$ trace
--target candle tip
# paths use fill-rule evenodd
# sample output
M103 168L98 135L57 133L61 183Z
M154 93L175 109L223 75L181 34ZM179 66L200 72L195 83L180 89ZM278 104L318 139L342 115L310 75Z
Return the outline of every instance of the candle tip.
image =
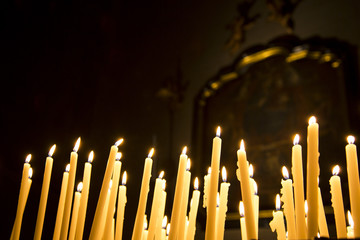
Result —
M306 199L304 202L304 204L305 216L307 216L308 212L308 203Z
M208 174L211 174L211 167L209 167L208 170Z
M121 138L117 141L116 141L114 145L117 147L123 143L124 139L122 138Z
M283 176L286 180L289 179L289 173L286 167L284 165L282 168L282 172Z
M224 166L222 169L222 176L223 182L226 182L227 180L227 174L226 169Z
M33 155L29 154L26 156L25 163L29 163L32 157L32 156Z
M119 161L122 157L122 153L121 152L117 152L116 155L116 161Z
M80 136L77 140L73 149L74 152L77 152L80 146L81 137L80 139Z
M162 221L162 228L165 229L166 229L167 224L168 220L166 215L165 215Z
M79 183L77 186L77 191L80 192L81 192L83 188L83 184L84 183L80 182Z
M88 162L91 163L93 162L94 157L94 153L92 150L89 154L88 158Z
M67 164L65 170L67 172L71 171L70 170L70 164Z
M339 174L340 170L340 169L339 165L335 165L332 170L332 174L337 176Z
M150 152L149 150L148 158L152 158L152 157L154 153L154 148L151 148Z
M164 171L161 171L158 177L158 178L162 179L164 176Z
M254 188L254 194L257 195L258 193L258 187L256 181L253 182Z
M187 152L187 146L184 146L182 152L182 154L186 154Z
M168 236L170 232L170 223L168 223L166 229L166 236Z
M219 207L220 203L220 199L219 192L217 192L217 194L216 203L217 203L216 207Z
M122 177L122 185L126 185L127 177L127 173L125 170Z
M316 122L316 117L315 116L311 116L309 119L309 125L317 123Z
M33 169L31 168L29 168L28 174L28 178L31 179L33 174Z
M56 144L54 144L50 149L48 154L49 158L50 156L51 158L54 153L56 148Z
M295 145L299 144L300 137L299 134L296 134L294 137L293 141L293 145Z
M165 192L166 186L166 180L164 180L162 186L162 188Z
M245 146L244 141L245 140L241 139L240 144L240 149L241 151L245 151Z
M252 179L254 172L254 168L252 164L250 164L249 167L249 175Z
M216 132L216 136L219 137L220 137L221 130L220 126L218 126Z
M197 190L199 189L199 181L197 176L194 181L194 189Z
M278 193L276 196L276 209L277 211L280 210L281 205L280 196Z
M347 142L350 144L354 144L355 140L355 137L351 135L350 134L347 138Z
M190 171L191 163L191 162L190 158L188 158L186 167L186 171Z
M354 227L354 222L350 211L348 209L347 213L348 223L350 227Z
M244 208L243 201L240 201L239 204L239 211L240 217L244 217Z

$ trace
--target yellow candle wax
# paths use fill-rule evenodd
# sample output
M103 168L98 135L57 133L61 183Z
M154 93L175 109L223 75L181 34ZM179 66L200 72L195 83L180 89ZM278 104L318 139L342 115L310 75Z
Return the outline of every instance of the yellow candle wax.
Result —
M283 212L281 211L280 210L280 198L279 194L277 194L276 199L276 211L273 211L273 220L269 223L270 229L271 227L272 232L276 231L278 240L286 240L286 236L284 220Z
M296 227L296 239L305 239L307 235L307 231L305 219L304 198L304 190L303 171L302 148L299 144L300 137L297 133L294 138L292 150L292 170L294 190L295 213Z
M212 172L210 177L209 194L208 199L209 197L207 209L208 207L206 222L205 238L209 240L215 240L216 238L215 232L216 228L216 196L218 191L218 187L219 173L220 163L221 147L222 141L220 137L220 127L218 127L216 136L213 140L212 150L211 165L211 170Z
M185 231L186 225L186 217L188 205L189 192L190 186L191 177L190 168L190 158L188 158L187 163L187 169L185 173L184 182L184 183L181 206L179 218L179 222L178 239L185 239L186 235L186 229Z
M319 230L320 236L323 237L329 238L328 226L327 225L326 217L323 204L320 187L318 187L318 200L319 202L318 207L319 205L318 210L319 211L318 213L319 219L318 217Z
M53 159L52 156L55 150L56 146L57 145L53 145L50 150L47 158L46 159L45 167L42 186L38 211L35 230L34 236L34 240L36 239L37 240L41 239L44 220L48 196L49 189L52 170L53 163Z
M360 188L358 166L358 161L356 145L354 144L355 138L352 136L348 136L347 141L348 139L348 143L346 146L346 155L347 167L348 181L350 201L351 212L353 216L354 224L354 237L359 239L360 235L360 206L359 202L360 196Z
M126 192L126 184L127 176L126 171L124 171L122 179L122 184L119 188L118 202L117 209L116 223L115 234L115 239L117 240L121 240L122 238L123 228L124 216L125 210L125 206L127 201Z
M169 239L170 229L171 224L169 223L168 222L166 229L166 235L165 239L168 240Z
M200 197L200 191L198 190L199 186L199 182L197 177L196 176L194 183L194 189L190 206L189 219L189 227L188 227L186 239L189 240L193 240L195 236L196 228L196 220L197 216L198 208Z
M77 165L78 156L77 152L79 148L80 144L80 137L79 137L76 142L75 146L70 156L70 167L68 185L66 193L64 209L63 217L62 221L60 239L67 239L68 235L68 231L70 219L71 210L72 206L73 194L74 190L75 180Z
M227 180L227 175L225 167L223 167L222 170L222 179L223 181L220 186L220 198L219 211L219 215L217 223L217 234L216 239L219 240L224 238L225 222L226 218L226 214L228 207L227 208L228 200L228 194L230 183L226 182Z
M219 208L220 200L219 191L217 194L217 200L216 204L217 202L216 209L216 215L215 222L218 223L219 215ZM217 233L219 229L218 230L219 226L216 224L215 223L216 228L215 229L215 238L216 240Z
M110 180L109 188L107 194L103 209L104 215L103 213L102 217L99 222L100 223L99 227L100 237L101 240L104 236L104 232L106 220L106 214L108 210L110 200L111 188L112 184L112 180Z
M244 205L244 209L246 226L247 235L248 239L256 239L257 233L256 235L255 218L254 213L253 208L254 210L252 199L250 185L249 168L245 150L244 142L245 141L241 140L240 148L237 152L238 162L238 167L240 174L240 178L241 192Z
M340 177L336 175L338 174L340 169L338 165L336 165L333 169L333 175L330 179L330 190L331 196L332 206L334 210L335 223L336 225L337 238L345 238L347 237L346 228L346 223L344 209L342 194L341 183Z
M347 214L349 226L347 228L347 238L350 239L354 238L354 224L352 216L350 212L351 211L347 211Z
M258 193L256 181L253 182L254 186L254 191L253 200L254 214L255 222L256 236L258 240L258 232L259 216L259 196L256 194Z
M163 179L164 171L161 171L157 179L156 179L154 191L150 218L148 232L148 237L149 239L153 239L154 238L158 222L158 219L160 214L159 210L162 196L162 191Z
M144 224L142 236L142 240L147 240L148 238L148 226L146 216L145 214Z
M149 185L151 176L151 172L153 160L151 158L153 154L154 150L152 147L148 156L145 160L145 162L142 181L139 199L138 205L137 212L134 225L132 237L132 240L137 240L142 239L142 238L144 219L146 208L147 200L149 189Z
M155 240L165 240L166 236L166 230L167 220L167 216L164 216L163 220L162 221L161 232L160 236L155 236Z
M80 204L79 208L78 219L76 227L76 234L75 238L78 239L83 239L83 234L85 223L87 208L89 191L92 167L92 162L94 157L94 153L92 150L89 154L88 161L85 163L83 177L83 188L82 188Z
M245 219L244 214L244 208L243 203L244 202L240 201L239 206L240 221L241 237L242 240L247 240L246 227Z
M62 221L64 210L65 200L68 183L69 172L70 168L70 164L67 164L65 171L63 174L62 182L61 187L60 195L58 205L57 213L56 218L54 231L53 236L53 240L57 240L60 238L60 234Z
M307 160L307 190L308 212L308 217L307 238L310 239L317 237L318 227L318 193L317 186L318 188L317 180L319 173L319 152L318 148L319 140L319 126L316 122L316 118L313 116L309 119L309 123L307 131L308 135Z
M175 191L172 209L171 220L171 227L168 238L171 240L175 240L177 236L177 232L179 223L179 219L180 209L183 191L184 185L184 180L187 162L186 147L184 147L181 155L180 156L178 170L176 182Z
M98 240L93 236L97 236L100 229L101 222L100 222L103 217L105 211L104 210L106 200L110 182L113 171L113 169L115 162L116 155L118 151L118 147L123 141L122 137L112 146L111 147L105 172L101 188L93 221L90 234L89 239L94 240L92 239Z
M282 188L281 191L282 194L281 199L283 203L284 213L286 219L288 234L288 239L296 239L296 235L295 218L294 208L292 180L290 179L289 178L289 174L287 169L284 165L282 169L283 177L286 179L281 181Z
M162 187L159 206L158 212L159 210L157 221L155 233L155 238L156 240L160 239L161 235L162 227L162 223L164 216L165 210L166 198L167 194L165 190L166 186L166 181L164 178L162 181ZM165 226L163 227L166 227L166 223Z
M211 170L211 166L210 168L209 166L207 175L204 176L204 181L203 198L203 208L207 208L208 204L209 187L210 182Z
M67 239L71 240L75 239L75 235L76 231L78 217L79 209L80 202L82 194L81 192L83 188L83 184L84 183L80 182L77 187L77 191L75 193L73 208L71 218L70 228L69 233L69 238Z

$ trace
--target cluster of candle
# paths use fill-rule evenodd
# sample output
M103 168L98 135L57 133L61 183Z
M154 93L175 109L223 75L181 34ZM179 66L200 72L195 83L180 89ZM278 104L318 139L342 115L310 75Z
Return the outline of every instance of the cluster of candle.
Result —
M299 135L295 136L292 151L292 180L287 169L283 167L283 176L281 194L276 196L276 209L273 213L273 219L270 223L270 228L277 233L278 239L313 239L319 232L320 236L329 237L320 189L318 185L319 168L318 135L319 128L315 118L311 116L308 128L307 176L306 201L304 197L304 186L302 160L302 150L299 144ZM166 182L164 178L164 170L160 172L155 184L151 208L151 214L148 222L146 211L152 169L154 149L151 149L145 160L137 210L132 235L132 240L177 240L194 239L196 231L196 221L200 196L198 177L194 181L194 187L191 200L189 198L191 177L190 166L190 160L186 154L187 148L185 147L180 155L174 195L169 223L168 217L164 216L167 194L165 190ZM124 171L121 185L120 180L122 161L118 147L124 140L120 139L111 147L94 217L89 238L94 239L122 239L125 208L127 199L126 194L126 171ZM94 153L90 152L88 160L84 167L83 180L78 186L74 194L76 168L80 143L79 137L70 156L70 164L67 165L63 176L54 230L53 239L82 239L84 229L90 184L92 164ZM204 179L204 186L203 205L206 209L206 219L205 240L223 239L225 226L230 183L227 182L226 169L222 168L222 182L219 189L220 158L222 141L220 137L220 127L218 127L212 145L211 165ZM351 209L354 220L350 227L346 227L341 185L338 166L335 167L330 182L333 206L336 225L337 237L342 238L360 237L360 206L357 202L360 198L360 188L356 147L353 143L355 139L350 136L346 148L346 153ZM258 239L259 205L259 197L257 193L257 185L253 177L253 168L247 159L244 141L240 140L240 148L237 152L237 167L236 174L240 184L242 200L239 205L242 239ZM30 165L30 154L24 164L16 216L10 239L19 239L23 214L30 189L32 172ZM50 150L46 161L35 231L34 239L41 239L52 170L54 146ZM282 201L284 212L279 209ZM348 218L352 219L349 211ZM286 229L285 225L284 216L286 220Z

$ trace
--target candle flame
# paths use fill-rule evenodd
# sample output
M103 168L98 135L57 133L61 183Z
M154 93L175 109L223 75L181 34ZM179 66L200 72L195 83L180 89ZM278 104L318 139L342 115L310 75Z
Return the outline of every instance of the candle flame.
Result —
M88 162L91 163L93 162L94 157L94 153L92 150L89 154L88 158Z
M77 140L73 149L74 152L77 152L80 146L81 139L80 136Z
M240 151L245 151L245 146L243 138L240 142Z
M112 186L113 180L112 182L112 178L109 183L109 187L108 191L110 191Z
M165 229L168 221L167 216L165 215L162 221L162 228Z
M350 227L354 227L354 222L350 211L348 209L347 213L348 223Z
M319 238L321 237L319 231L317 234L318 239Z
M258 193L258 187L256 181L253 182L254 188L254 194L257 195Z
M351 135L350 134L347 138L347 142L350 144L353 144L355 141L355 137Z
M222 178L223 182L226 182L227 180L227 174L226 169L224 166L222 169Z
M122 185L126 185L127 177L127 172L125 171L123 172L122 181Z
M184 145L182 152L182 154L186 155L187 149L186 145L185 147Z
M52 157L53 153L54 153L56 148L56 144L54 144L50 149L48 155L50 157Z
M170 232L170 223L168 223L166 229L166 236L168 236Z
M316 117L315 116L311 116L309 119L309 125L317 123L316 122Z
M187 171L190 171L191 163L190 157L189 159L188 157L186 168Z
M307 216L308 212L308 204L307 200L305 200L304 205L305 212L305 216Z
M194 181L194 189L197 190L199 189L199 181L197 176Z
M283 176L285 179L289 179L289 173L286 167L284 165L282 168L282 172Z
M154 153L154 148L151 148L150 152L149 150L148 158L152 158L152 157Z
M32 155L30 154L28 154L25 160L25 163L29 163L32 157Z
M297 134L294 136L293 143L295 145L299 144L300 137L299 134Z
M124 139L122 138L121 138L117 141L116 141L114 145L117 147L123 143Z
M339 165L337 165L333 167L332 172L333 175L338 175L340 171L340 169Z
M254 172L254 168L252 164L250 164L249 167L249 175L252 179Z
M243 201L240 201L239 204L239 211L240 217L244 217L244 208Z
M217 198L216 199L217 207L219 207L220 203L220 199L219 192L217 192Z
M145 214L144 219L144 230L147 230L148 228L147 216Z
M116 155L116 161L119 161L122 157L122 153L121 152L117 152Z
M83 184L84 183L80 182L79 183L77 186L77 191L80 192L81 192L83 188Z
M276 209L277 211L280 210L281 205L280 196L278 193L276 196Z
M67 164L65 170L67 172L69 172L70 168L70 164Z
M211 174L211 167L209 167L208 170L208 174Z
M166 186L166 181L164 180L162 186L162 188L165 192Z
M28 175L29 179L31 179L33 174L33 169L31 168L29 168Z
M218 126L216 132L216 136L219 137L220 137L221 130L220 126Z
M162 179L164 176L164 171L161 171L158 177L158 178Z

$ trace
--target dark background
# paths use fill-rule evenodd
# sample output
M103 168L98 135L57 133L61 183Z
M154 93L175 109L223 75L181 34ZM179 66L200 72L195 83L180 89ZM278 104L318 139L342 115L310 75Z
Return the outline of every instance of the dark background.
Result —
M44 239L51 239L56 213L62 174L76 139L81 135L82 141L80 148L76 182L81 181L84 163L91 149L95 152L86 226L84 237L88 236L110 147L120 136L126 139L120 149L123 153L123 169L128 170L128 202L125 215L124 239L130 239L135 215L143 163L150 148L155 146L153 177L164 169L169 200L167 206L171 206L179 153L184 145L188 145L191 158L191 142L193 106L194 97L206 82L223 67L232 63L240 52L230 53L225 44L231 33L226 27L236 16L237 1L218 2L168 1L47 1L32 2L17 0L4 3L1 9L1 74L2 84L0 98L1 125L0 164L1 211L0 232L6 237L10 235L15 215L23 162L27 153L32 153L33 181L23 221L22 236L27 239L34 232L45 159L51 146L57 143L43 234ZM295 34L301 38L307 38L315 35L338 38L356 46L360 45L360 33L358 29L360 5L358 1L314 1L304 0L294 12ZM286 34L286 29L279 24L268 20L268 12L265 1L257 1L252 11L262 13L257 22L247 33L247 37L240 50L245 49L255 44L264 44L278 35ZM180 93L175 104L159 97L159 91L170 85ZM204 174L209 164L193 171ZM349 110L358 112L360 107ZM150 191L148 204L152 200Z

